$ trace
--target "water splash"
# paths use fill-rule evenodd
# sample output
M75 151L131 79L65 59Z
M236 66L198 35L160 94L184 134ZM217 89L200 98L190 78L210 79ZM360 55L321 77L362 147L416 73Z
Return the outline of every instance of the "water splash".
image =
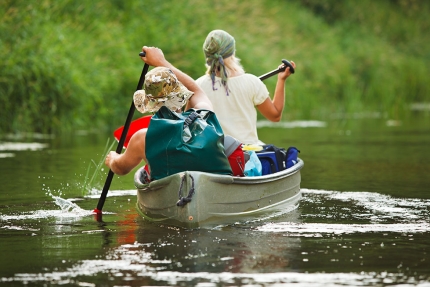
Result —
M67 219L68 220L73 219L78 219L89 216L94 215L93 210L85 210L80 207L76 204L70 199L67 200L57 196L52 196L54 203L61 209L51 210L39 210L17 214L10 215L0 214L0 220L5 222L10 221L37 220L51 218L55 218L59 220ZM8 225L6 229L17 229L17 226L13 225Z
M90 216L94 214L92 210L85 210L81 208L76 204L69 200L64 199L60 197L53 196L55 204L59 206L61 210L39 210L13 215L0 215L0 221L9 221L16 220L14 221L31 220L37 220L51 218L55 218L59 220L68 219L66 220L75 219L79 219L83 217ZM9 229L15 228L13 225Z
M69 200L64 199L60 197L53 196L53 200L54 199L56 204L60 207L63 212L66 212L78 214L83 212L86 210L84 210L74 203Z

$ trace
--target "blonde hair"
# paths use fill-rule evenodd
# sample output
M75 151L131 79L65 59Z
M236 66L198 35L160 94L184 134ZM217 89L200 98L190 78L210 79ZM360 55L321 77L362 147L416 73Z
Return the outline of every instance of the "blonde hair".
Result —
M233 54L233 55L225 59L224 60L224 64L227 76L228 78L234 72L241 74L245 73L244 69L240 62L240 59L238 58ZM211 66L206 63L207 71L206 69L206 74L210 76L211 70ZM220 77L220 70L217 65L216 70L216 75Z

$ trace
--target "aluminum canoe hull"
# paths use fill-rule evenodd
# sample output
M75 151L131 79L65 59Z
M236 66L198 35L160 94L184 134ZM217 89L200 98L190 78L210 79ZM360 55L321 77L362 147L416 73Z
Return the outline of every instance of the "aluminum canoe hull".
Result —
M300 188L301 176L300 171L305 164L300 158L298 163L289 169L273 174L255 177L237 177L193 171L184 171L144 185L139 179L142 169L137 170L134 181L137 191L137 209L144 218L148 220L165 224L189 228L216 226L220 224L228 224L243 220L251 219L257 216L271 212L288 212L296 208L301 196ZM189 197L190 201L181 207L176 204L181 197Z

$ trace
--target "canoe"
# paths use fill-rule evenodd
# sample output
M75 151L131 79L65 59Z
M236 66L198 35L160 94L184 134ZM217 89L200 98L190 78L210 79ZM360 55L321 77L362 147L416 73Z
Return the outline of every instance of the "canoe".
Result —
M249 177L240 177L193 171L185 171L145 184L141 182L142 167L135 173L134 180L137 191L137 210L147 220L159 223L187 228L208 227L233 223L254 218L269 213L288 212L296 208L301 197L300 185L301 179L300 171L305 164L302 160L298 158L298 163L288 169L275 173L261 176Z

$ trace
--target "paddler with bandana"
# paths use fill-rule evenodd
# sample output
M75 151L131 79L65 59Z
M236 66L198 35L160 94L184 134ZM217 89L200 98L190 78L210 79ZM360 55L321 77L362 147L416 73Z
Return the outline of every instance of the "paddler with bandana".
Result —
M203 45L203 50L206 60L205 64L207 68L205 75L197 79L196 82L204 91L212 103L213 107L224 133L224 134L232 136L245 144L262 144L258 137L257 130L257 116L256 107L261 114L270 121L277 122L281 119L285 103L285 81L291 74L288 66L284 71L279 73L273 99L270 98L268 90L264 83L256 76L251 74L245 73L244 69L240 63L240 59L236 57L235 39L228 33L222 30L213 30L207 36ZM296 67L295 63L291 61L292 67Z

